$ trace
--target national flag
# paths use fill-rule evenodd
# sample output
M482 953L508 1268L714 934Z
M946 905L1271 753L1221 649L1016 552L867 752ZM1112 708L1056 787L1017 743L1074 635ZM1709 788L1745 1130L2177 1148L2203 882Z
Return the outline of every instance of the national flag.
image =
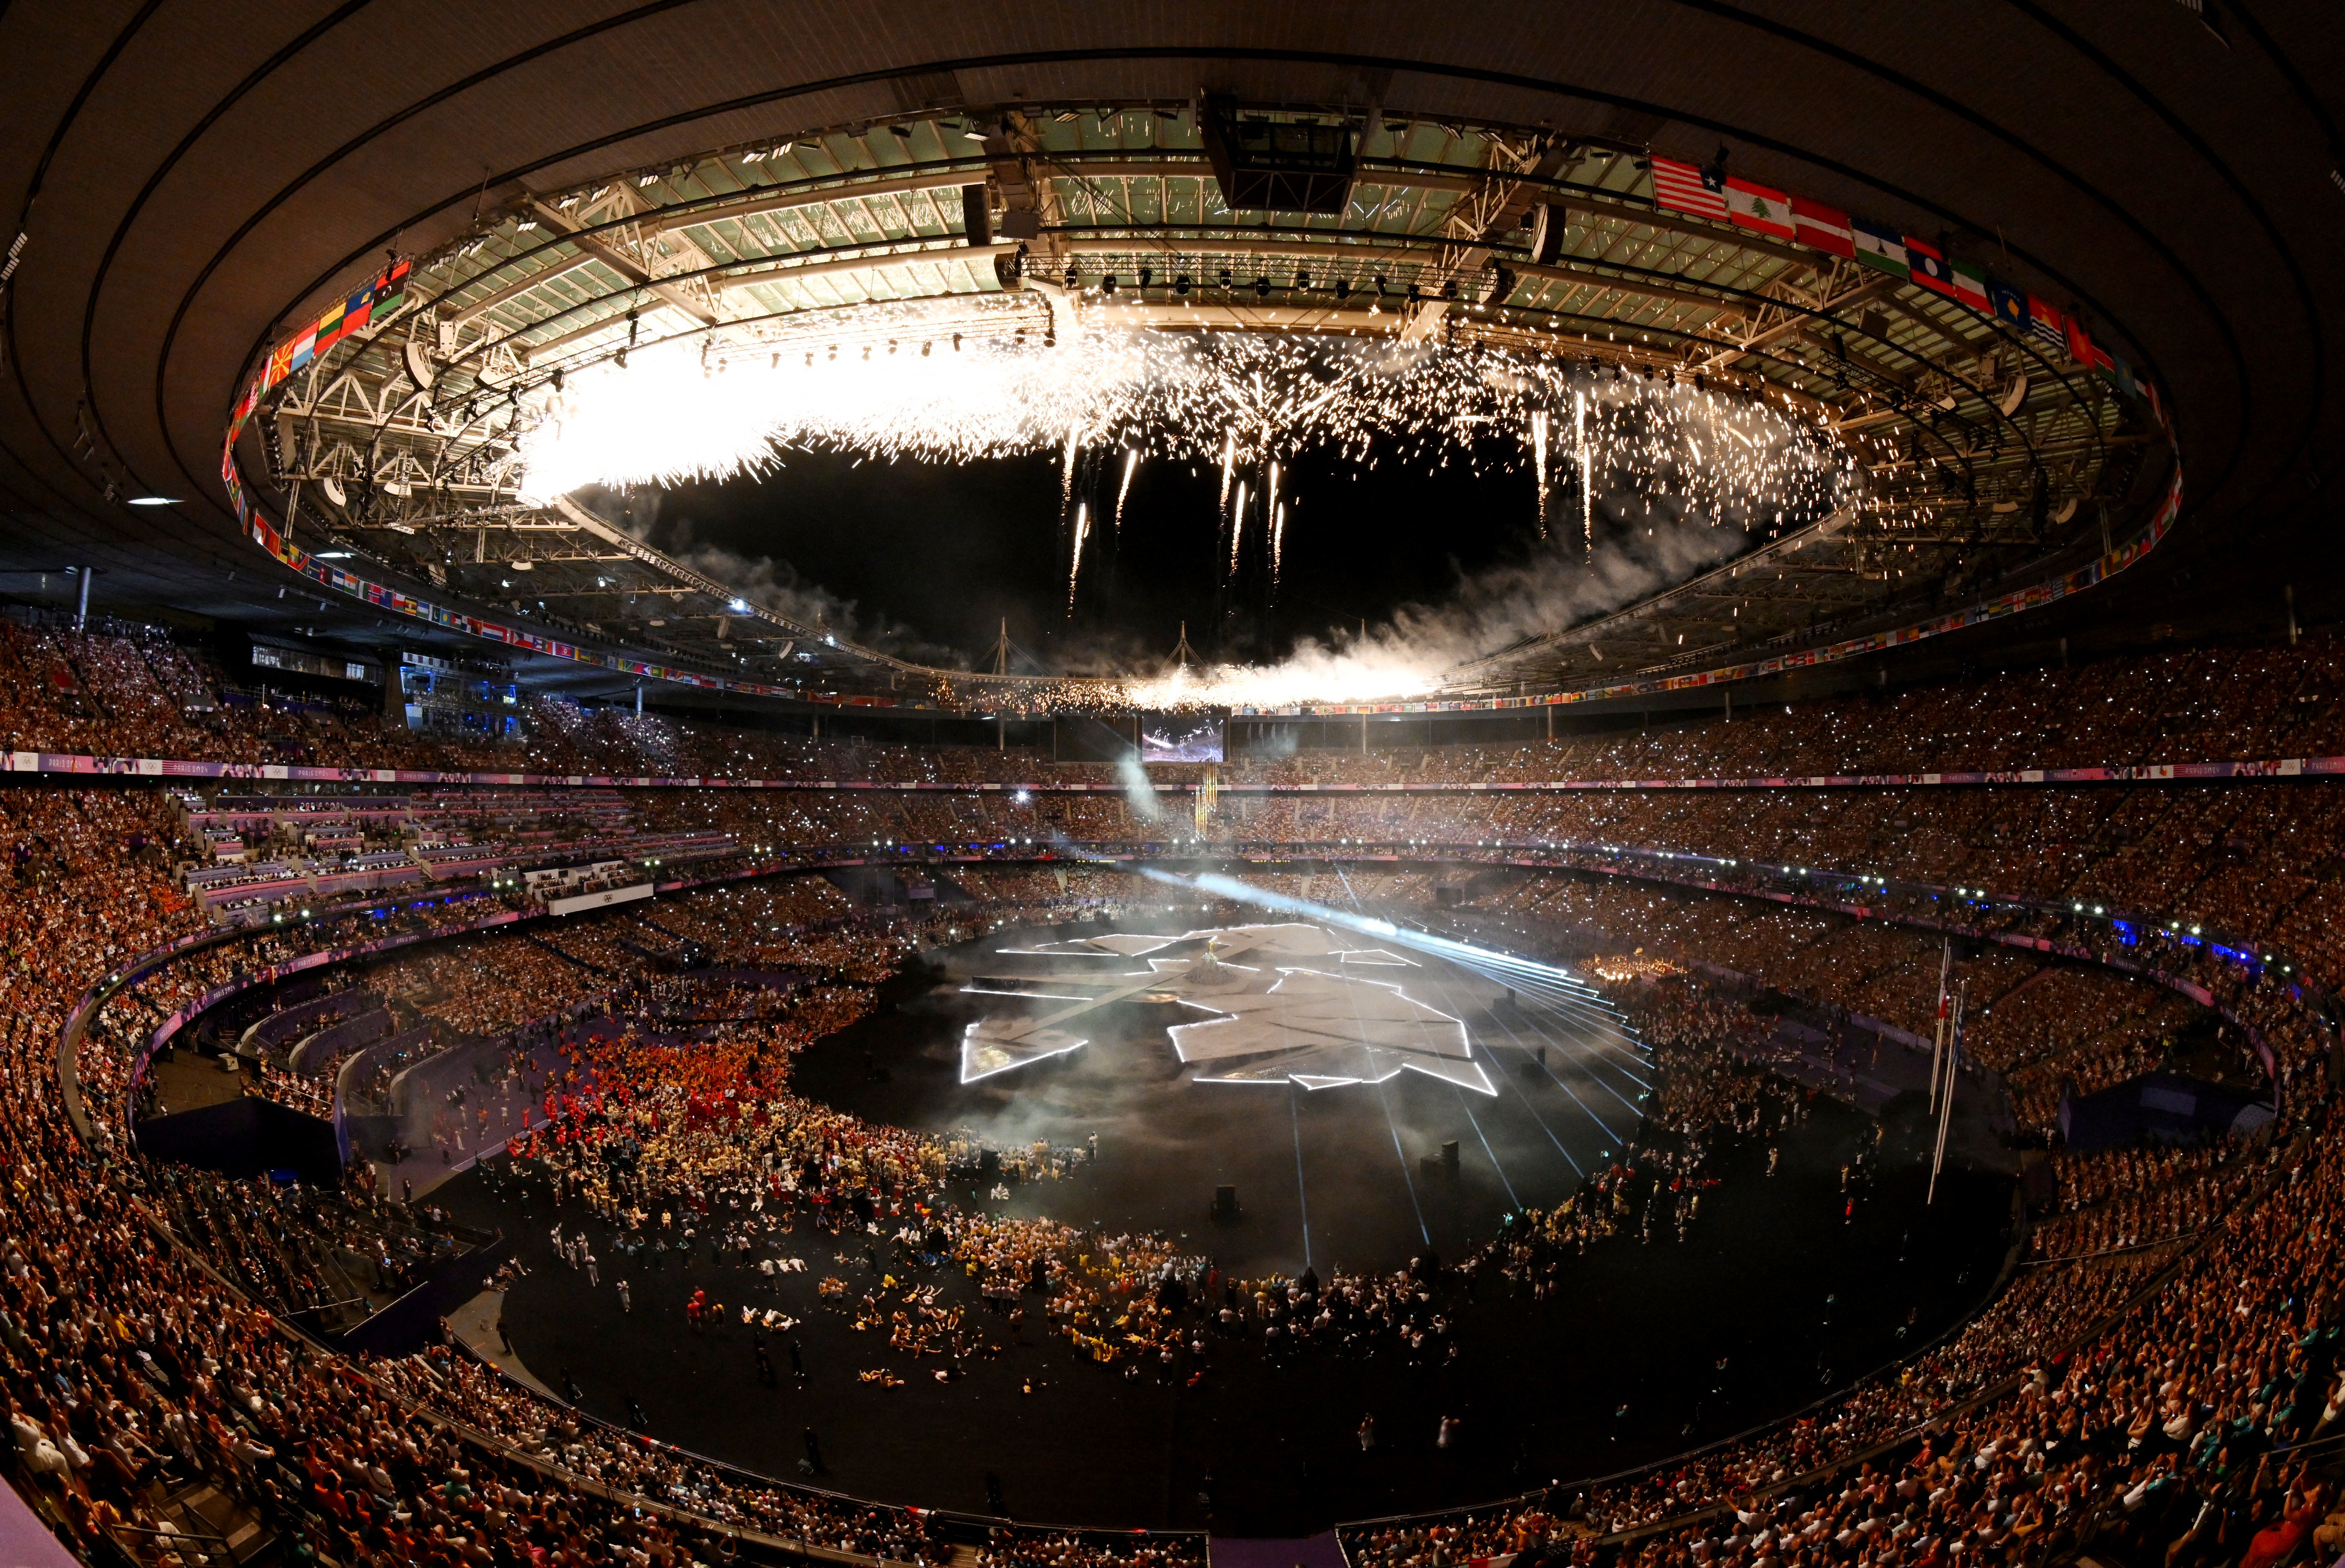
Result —
M370 320L386 320L403 305L407 280L411 268L411 260L401 260L378 278L372 291L373 297L370 309Z
M2057 311L2037 297L2029 294L2026 300L2028 331L2047 351L2060 351L2066 345L2063 317Z
M1910 276L1910 265L1902 233L1858 217L1853 222L1854 259L1861 263L1898 277Z
M337 341L361 331L368 325L376 291L375 284L371 281L355 291L339 307L340 320L331 341ZM329 341L321 331L320 352L323 352Z
M346 333L350 301L345 300L331 307L320 318L313 330L315 344L312 356L322 356Z
M2066 321L2066 347L2072 360L2079 365L2089 367L2095 363L2095 351L2087 330L2080 317L2071 316Z
M1850 217L1846 212L1816 200L1794 195L1791 203L1798 242L1812 249L1853 260L1855 253Z
M2111 356L2110 373L2119 392L2128 396L2139 396L2139 389L2130 370L2129 364L2121 358Z
M378 300L380 284L371 282L351 296L346 306L342 335L347 336L364 330L371 323Z
M1958 298L1954 283L1952 268L1937 247L1910 235L1905 237L1904 244L1912 281L1949 298Z
M314 323L295 341L289 362L289 373L297 372L306 367L314 357L317 331Z
M1731 219L1734 224L1788 240L1796 237L1789 195L1736 177L1725 180L1725 196Z
M1650 160L1656 206L1662 209L1682 212L1723 222L1728 219L1728 209L1722 185L1712 185L1701 169L1688 164L1654 156Z
M1955 297L1967 306L1984 314L1991 311L1988 278L1982 268L1967 261L1956 261L1952 264L1953 282Z
M2029 316L2026 295L2000 280L1990 277L1987 281L1990 311L1999 322L2024 338L2029 333Z
M271 355L265 372L264 388L272 387L284 380L290 372L290 361L296 344L289 341L279 347Z

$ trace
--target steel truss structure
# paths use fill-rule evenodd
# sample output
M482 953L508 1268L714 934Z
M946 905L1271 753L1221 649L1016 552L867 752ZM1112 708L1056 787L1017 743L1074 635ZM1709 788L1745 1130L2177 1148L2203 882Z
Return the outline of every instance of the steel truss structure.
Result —
M1358 156L1342 212L1233 211L1223 201L1193 103L958 108L760 141L566 189L512 193L463 239L418 261L411 303L280 384L257 423L268 483L299 544L580 639L819 698L877 695L977 713L1120 705L1117 684L917 667L782 614L653 548L577 502L524 503L515 443L571 373L654 344L698 340L712 364L740 354L928 353L969 335L1051 334L1066 315L1185 330L1379 335L1555 354L1609 374L1737 389L1797 409L1862 457L1866 499L1624 610L1531 636L1454 670L1448 696L1519 695L1708 667L1854 635L2068 568L2106 550L2163 488L2171 441L2099 379L1926 289L1837 259L1653 207L1644 148L1604 138L1289 106L1246 107L1248 117L1349 127Z

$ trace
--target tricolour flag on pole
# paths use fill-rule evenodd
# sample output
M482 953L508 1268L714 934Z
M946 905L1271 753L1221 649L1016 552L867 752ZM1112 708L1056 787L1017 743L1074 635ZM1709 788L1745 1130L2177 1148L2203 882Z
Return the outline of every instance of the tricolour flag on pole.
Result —
M1785 193L1736 177L1725 180L1725 197L1731 220L1737 225L1787 240L1796 238L1790 197Z
M1935 246L1908 234L1903 241L1912 281L1950 298L1959 298L1954 284L1952 269L1942 252Z
M1858 217L1852 224L1854 259L1863 264L1901 278L1910 276L1910 265L1901 232L1872 222Z
M2028 316L2027 323L2028 331L2046 352L2058 352L2066 347L2064 319L2059 311L2037 297L2029 294L2026 302Z
M1654 156L1650 160L1656 207L1725 222L1728 219L1727 201L1723 190L1710 184L1697 167Z
M1814 249L1849 259L1856 257L1850 217L1845 211L1796 194L1791 199L1797 242Z
M1952 265L1952 280L1955 297L1967 306L1984 314L1991 311L1988 277L1982 268L1966 261L1954 261Z
M350 302L346 300L330 307L316 322L313 357L322 356L346 333Z

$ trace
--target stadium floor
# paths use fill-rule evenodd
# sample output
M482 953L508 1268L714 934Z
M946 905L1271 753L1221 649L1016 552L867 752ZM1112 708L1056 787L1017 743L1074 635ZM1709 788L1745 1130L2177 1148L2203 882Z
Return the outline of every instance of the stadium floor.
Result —
M1903 1106L1893 1110L1880 1174L1845 1218L1842 1168L1875 1125L1834 1101L1822 1100L1788 1135L1775 1176L1758 1144L1719 1148L1727 1179L1707 1196L1688 1239L1624 1237L1593 1247L1544 1302L1516 1295L1493 1276L1452 1301L1458 1357L1445 1366L1410 1367L1389 1348L1359 1361L1313 1349L1294 1365L1267 1365L1256 1347L1209 1338L1209 1371L1194 1388L1079 1359L1067 1341L1042 1339L1036 1312L1014 1337L955 1270L937 1270L940 1304L961 1304L1001 1357L969 1357L965 1379L936 1382L937 1358L902 1356L816 1294L825 1275L845 1278L849 1304L873 1285L863 1237L842 1242L803 1225L769 1249L804 1257L806 1271L769 1277L691 1253L654 1272L628 1267L604 1226L588 1221L601 1286L556 1258L544 1188L492 1190L478 1171L459 1176L434 1194L463 1222L502 1227L533 1272L506 1297L503 1329L521 1361L552 1388L574 1378L590 1413L632 1425L631 1400L660 1439L764 1473L796 1478L808 1428L818 1433L826 1486L861 1497L983 1512L990 1472L1016 1518L1107 1527L1212 1527L1224 1533L1287 1535L1356 1519L1505 1497L1554 1479L1589 1478L1670 1454L1780 1415L1917 1346L1975 1308L2003 1264L2012 1197L2006 1176L1957 1168L1925 1209L1924 1127ZM1163 1169L1153 1150L1107 1137L1095 1172L1037 1187L1056 1218L1117 1230L1135 1222L1134 1195L1172 1190L1200 1209L1212 1184ZM807 1053L799 1084L876 1084L868 1066L894 1063L885 1088L918 1092L909 1058L934 1030L899 1027L888 1010ZM777 1307L800 1323L771 1342L778 1380L760 1383L740 1306ZM1356 1162L1364 1188L1386 1181L1396 1158L1380 1124ZM1487 1237L1492 1216L1462 1191L1439 1223ZM726 1307L722 1325L690 1329L683 1304L698 1288ZM1315 1156L1331 1193L1345 1186L1345 1158L1332 1148ZM889 1389L858 1381L859 1372L886 1366L906 1381ZM1377 1446L1363 1453L1355 1432L1364 1414L1376 1415ZM1463 1423L1450 1450L1434 1442L1443 1415ZM629 1273L634 1310L623 1315L612 1285ZM804 1347L805 1382L788 1372L790 1339ZM1193 1244L1204 1252L1226 1237L1199 1223ZM585 1215L574 1202L562 1210L566 1233Z

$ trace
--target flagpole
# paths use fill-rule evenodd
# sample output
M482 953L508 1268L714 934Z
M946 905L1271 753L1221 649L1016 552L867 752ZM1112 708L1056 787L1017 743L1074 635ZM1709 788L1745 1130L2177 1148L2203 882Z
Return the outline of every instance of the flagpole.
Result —
M1934 1205L1935 1186L1942 1168L1949 1133L1962 1044L1964 1015L1967 987L1966 980L1957 989L1948 1039L1944 1095L1939 1107L1939 1124L1925 1207Z
M1941 1065L1944 1054L1948 1019L1949 982L1951 967L1951 936L1944 942L1934 1030L1933 1055L1931 1064L1929 1108L1934 1114L1937 1108Z

